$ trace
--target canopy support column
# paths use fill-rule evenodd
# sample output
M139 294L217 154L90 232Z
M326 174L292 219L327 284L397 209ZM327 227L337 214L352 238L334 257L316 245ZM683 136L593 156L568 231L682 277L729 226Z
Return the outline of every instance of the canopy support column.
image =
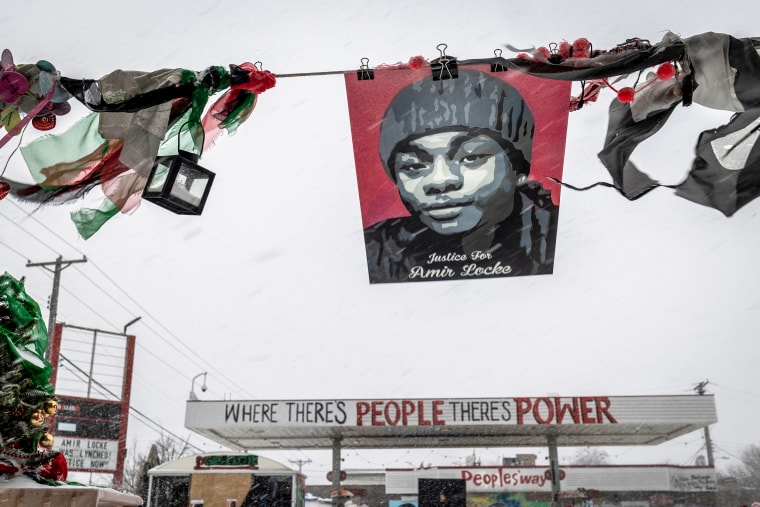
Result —
M344 507L344 498L341 493L341 439L335 436L332 440L332 490L338 495L333 498L335 507Z
M551 476L552 501L551 503L552 507L561 507L561 503L559 500L560 490L560 477L557 446L557 435L547 435L547 442L549 451L549 455Z

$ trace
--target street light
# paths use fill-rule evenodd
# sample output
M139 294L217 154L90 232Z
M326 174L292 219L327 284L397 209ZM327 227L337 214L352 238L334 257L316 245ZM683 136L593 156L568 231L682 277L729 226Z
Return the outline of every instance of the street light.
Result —
M141 316L139 316L133 319L123 326L123 334L126 335L127 333L127 328L133 324L141 320Z
M204 378L203 383L201 387L202 392L205 392L207 390L206 379L207 372L203 372L193 377L192 382L191 390L189 394L189 400L199 400L194 390L195 382L199 377L203 376Z

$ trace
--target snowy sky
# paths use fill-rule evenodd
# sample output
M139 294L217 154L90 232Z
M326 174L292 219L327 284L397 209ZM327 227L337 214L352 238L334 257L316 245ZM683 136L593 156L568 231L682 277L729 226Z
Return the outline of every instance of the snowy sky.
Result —
M753 259L760 246L758 199L729 218L660 189L632 203L611 189L563 190L553 276L369 286L343 75L283 78L261 96L251 119L233 136L222 136L201 161L217 175L202 217L177 216L145 201L134 214L115 217L87 242L79 237L68 213L83 206L97 207L103 196L95 192L73 205L38 209L10 198L0 202L0 268L20 278L43 307L52 289L52 274L25 263L88 258L63 271L58 318L69 324L119 332L135 316L142 319L129 328L138 338L131 405L150 418L204 451L220 448L183 428L185 403L194 375L208 371L206 399L280 399L540 396L689 394L697 383L709 379L708 392L715 394L719 420L711 429L719 469L733 463L743 447L758 441L760 347L756 330L760 317L760 264ZM247 0L110 2L33 0L4 6L4 43L19 64L49 60L68 78L98 78L114 70L204 69L208 66L257 61L276 74L355 70L366 57L371 67L408 61L411 56L438 57L437 44L448 44L447 54L461 58L486 58L507 44L527 48L586 36L596 48L609 48L636 36L658 42L669 30L685 37L713 30L741 37L757 36L757 8L744 0L603 2L514 2L501 0L264 2ZM679 183L689 170L698 133L726 122L731 113L695 106L677 109L667 126L633 155L640 168L665 183ZM570 114L564 180L579 186L610 178L596 156L603 143L612 91L604 90L598 102ZM614 463L693 463L704 443L701 431L655 447L608 449ZM473 449L345 453L344 469L425 463L450 466ZM312 459L303 469L316 482L330 466L330 452L261 453L282 461ZM159 436L153 426L133 416L129 424L129 446L143 449ZM14 141L0 151L7 176L30 181ZM484 465L520 451L547 455L544 449L478 449ZM77 106L55 132L61 132L87 111ZM572 456L574 449L560 449L560 461Z

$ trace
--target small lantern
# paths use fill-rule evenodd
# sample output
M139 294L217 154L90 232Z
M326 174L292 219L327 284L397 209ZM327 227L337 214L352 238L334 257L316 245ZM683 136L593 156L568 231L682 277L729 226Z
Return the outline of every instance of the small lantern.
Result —
M179 149L179 155L163 156L157 157L142 195L143 198L177 214L190 215L197 215L201 214L211 187L215 174L197 164L199 155Z

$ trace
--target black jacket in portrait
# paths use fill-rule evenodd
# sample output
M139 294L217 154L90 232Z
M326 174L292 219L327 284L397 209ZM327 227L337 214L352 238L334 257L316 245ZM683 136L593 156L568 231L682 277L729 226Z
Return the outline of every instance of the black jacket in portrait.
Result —
M384 220L365 229L365 239L370 283L467 279L542 274L552 274L558 215L558 207L552 203L550 192L542 188L537 182L530 181L519 187L515 197L515 209L505 220L487 230L478 231L476 235L482 239L480 244L472 244L462 235L440 235L428 228L415 216Z

